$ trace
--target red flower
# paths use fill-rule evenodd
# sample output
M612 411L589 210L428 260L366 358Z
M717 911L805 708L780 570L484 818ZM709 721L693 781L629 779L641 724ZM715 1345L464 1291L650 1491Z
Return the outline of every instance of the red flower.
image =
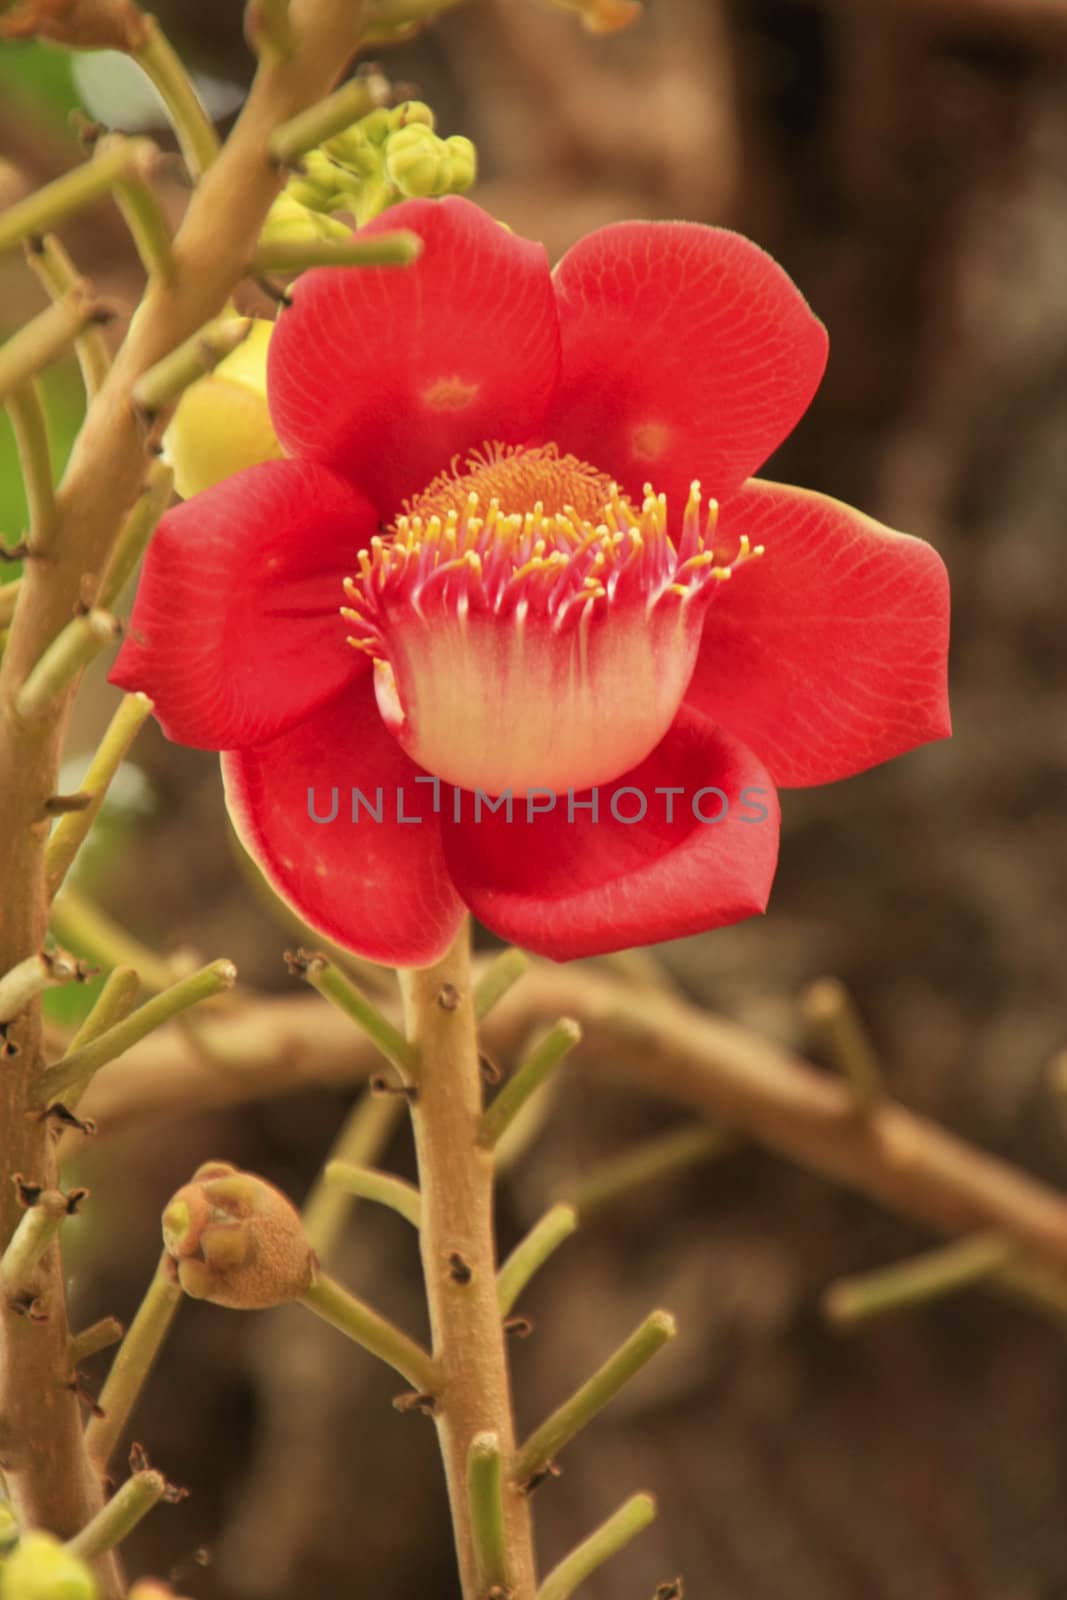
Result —
M326 935L376 960L417 966L440 956L468 906L499 935L558 960L693 933L763 910L777 860L777 786L837 780L949 732L945 678L947 577L935 551L823 496L750 478L805 411L826 363L826 333L780 267L734 233L685 223L621 224L591 234L550 275L544 253L463 199L406 202L370 227L416 229L426 248L412 268L309 271L271 339L268 390L275 428L292 458L247 469L168 513L153 543L114 682L149 693L170 738L221 751L228 806L242 838L279 892Z

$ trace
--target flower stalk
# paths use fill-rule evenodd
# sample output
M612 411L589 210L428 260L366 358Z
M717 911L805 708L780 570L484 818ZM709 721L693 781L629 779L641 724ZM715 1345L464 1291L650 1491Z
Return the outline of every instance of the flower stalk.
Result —
M149 424L178 399L185 389L210 372L249 335L253 319L224 314L202 328L147 371L134 385L132 393L133 405Z
M1013 1263L1019 1254L1017 1244L1000 1233L986 1233L951 1243L895 1265L839 1281L830 1287L823 1298L823 1312L830 1324L846 1330L876 1316L948 1296L992 1277Z
M178 976L164 958L141 944L75 888L68 886L54 899L50 925L55 936L87 958L113 969L134 969L138 979L146 989L162 993Z
M145 695L137 693L124 696L82 780L80 792L90 796L90 803L86 808L62 816L53 828L45 850L45 866L48 894L53 896L66 875L80 846L89 833L103 804L109 786L138 733L153 709L152 701Z
M420 1243L440 1387L434 1415L444 1462L464 1600L483 1600L477 1538L473 1527L468 1477L471 1447L478 1436L495 1435L507 1479L513 1477L514 1430L505 1338L497 1301L493 1214L493 1170L491 1154L477 1140L482 1108L482 1084L472 1003L468 927L464 927L449 953L434 966L400 973L408 1037L418 1053L417 1092L411 1108L422 1196ZM502 1490L509 1585L515 1600L533 1600L536 1581L529 1506L509 1485Z
M858 1110L869 1110L885 1092L878 1060L869 1036L853 1000L845 986L834 978L823 978L810 985L802 999L802 1008L806 1021L833 1065L853 1087Z
M468 1461L468 1485L471 1527L481 1592L490 1594L494 1588L508 1590L507 1538L504 1510L502 1461L498 1439L492 1432L475 1436L471 1443Z
M400 1097L378 1095L368 1090L352 1107L335 1141L326 1165L311 1188L304 1205L302 1217L305 1234L321 1262L329 1259L351 1209L354 1197L347 1191L327 1181L326 1170L333 1162L362 1167L380 1157L399 1119L403 1108Z
M497 1276L497 1291L499 1311L502 1318L509 1315L525 1287L540 1268L578 1226L579 1215L574 1206L560 1203L550 1209L520 1242L501 1266Z
M563 1017L525 1059L482 1116L478 1133L478 1144L491 1151L530 1098L549 1078L581 1038L581 1027L572 1019Z
M158 458L149 468L143 490L123 522L106 570L99 596L99 604L107 610L118 602L171 498L174 484L174 471L168 463Z
M163 101L189 173L195 179L202 175L218 155L219 143L212 124L186 71L154 17L144 16L144 41L132 53L133 58L151 80Z
M60 241L52 234L31 237L26 244L27 262L54 302L62 301L82 280L72 261ZM98 326L89 324L75 341L75 350L80 367L87 398L91 399L99 390L110 368L110 357L106 341Z
M475 985L473 996L473 1002L476 1021L481 1022L529 968L529 958L519 949L511 947L500 952L488 965Z
M299 1302L399 1373L421 1394L434 1395L440 1380L440 1374L430 1354L408 1336L329 1276L319 1272Z
M43 1071L40 1080L40 1104L46 1105L80 1093L98 1069L167 1021L200 1002L214 997L233 987L237 970L228 960L217 960L174 984L88 1043L71 1050L59 1062Z
M737 1149L738 1137L729 1130L711 1126L694 1125L669 1130L597 1165L567 1189L566 1196L583 1217L606 1208L624 1196L712 1161Z
M306 239L269 242L258 247L253 257L251 270L258 273L277 273L293 276L313 267L404 266L416 260L422 249L422 242L416 234L406 230L399 230L393 233L372 235L367 237Z
M116 183L126 173L130 158L130 141L126 141L54 180L8 208L0 222L0 255L14 249L19 243L52 231L83 209L111 193Z
M356 1198L368 1199L393 1210L418 1230L421 1225L421 1200L416 1186L385 1172L340 1161L330 1161L324 1170L324 1176L327 1183Z
M70 1337L69 1346L70 1367L75 1370L86 1360L121 1341L125 1331L121 1322L113 1316L106 1316Z
M55 710L56 702L80 672L105 646L119 637L120 625L112 615L95 607L83 615L74 617L47 648L16 695L14 706L16 716L26 722L45 718Z
M68 1552L85 1560L92 1560L119 1545L167 1493L167 1481L160 1472L149 1469L137 1472L124 1483L84 1528L67 1543Z
M404 1083L410 1083L416 1062L416 1055L411 1045L347 975L321 955L309 955L299 950L288 958L291 969L355 1022L383 1055L396 1069Z
M144 1297L120 1345L99 1398L99 1413L93 1416L85 1430L85 1445L88 1454L101 1471L105 1470L124 1432L175 1316L182 1297L170 1256L164 1251Z
M515 1461L513 1472L514 1481L521 1486L535 1482L554 1460L559 1451L598 1415L621 1390L676 1333L676 1324L668 1312L656 1311L650 1315L596 1373L545 1421L523 1445Z
M389 94L388 81L379 73L369 73L351 80L332 94L277 129L269 141L269 157L277 167L287 167L298 161L300 157L346 129L376 108L385 104Z
M6 406L13 430L21 468L28 509L27 549L36 556L45 555L51 548L54 538L56 511L50 459L47 420L37 384L33 379L26 379L7 396Z
M546 1578L537 1593L537 1600L568 1600L582 1584L608 1560L623 1549L655 1519L657 1507L654 1498L645 1492L631 1497L608 1519L559 1563Z

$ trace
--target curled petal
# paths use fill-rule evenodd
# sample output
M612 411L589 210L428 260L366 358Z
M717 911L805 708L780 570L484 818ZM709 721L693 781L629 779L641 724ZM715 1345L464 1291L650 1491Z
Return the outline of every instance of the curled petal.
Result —
M946 570L936 551L924 541L897 533L842 503L805 490L754 480L722 510L718 533L724 548L733 549L742 535L765 547L765 558L741 569L720 591L708 618L686 701L726 727L758 754L780 787L809 786L849 776L951 732L946 685L950 601Z
M460 925L464 909L449 880L444 862L438 817L433 812L434 787L417 783L421 774L388 733L376 710L372 684L368 675L282 737L255 748L227 752L221 758L227 805L238 836L278 893L306 921L341 945L377 962L403 966L426 966L444 954Z
M610 471L630 494L638 494L650 478L672 507L684 505L691 481L699 478L707 494L724 501L770 455L803 415L821 379L827 356L827 334L785 272L763 250L732 231L689 223L630 223L611 225L588 236L565 255L553 273L560 313L563 364L558 396L547 429L562 447Z
M454 883L475 914L499 936L559 961L692 934L738 921L765 909L777 859L779 813L775 792L766 771L750 752L703 717L683 708L670 731L647 759L614 782L584 794L515 798L510 822L503 801L493 813L483 804L476 815L468 794L459 824L447 817L444 835L446 856Z
M347 645L338 612L344 575L377 526L375 509L351 484L312 464L286 461L261 464L229 478L167 513L149 548L128 634L109 678L124 689L145 691L155 702L155 714L169 738L198 748L223 749L273 738L365 671L365 665Z
M421 257L410 267L321 269L305 273L294 287L292 305L278 320L271 345L268 385L272 417L282 442L291 450L354 477L389 517L445 467L452 456L489 440L516 444L538 431L554 393L559 369L559 327L544 248L515 236L472 203L451 196L441 200L414 200L395 206L361 232L413 229L425 241Z

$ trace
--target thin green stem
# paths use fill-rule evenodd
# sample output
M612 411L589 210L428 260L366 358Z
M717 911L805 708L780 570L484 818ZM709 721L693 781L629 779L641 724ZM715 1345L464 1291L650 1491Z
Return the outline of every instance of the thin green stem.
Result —
M14 708L16 716L25 722L43 719L51 714L58 699L89 662L110 642L114 642L120 631L119 624L111 614L98 608L72 619L46 649L16 694Z
M145 694L135 693L124 697L103 738L82 781L81 792L91 797L91 804L85 809L62 816L53 828L45 850L45 865L49 896L54 895L65 876L80 846L88 834L103 804L108 787L153 708L153 703Z
M834 1283L823 1297L823 1311L828 1320L837 1328L849 1328L874 1317L947 1296L994 1276L1012 1263L1019 1253L1018 1244L995 1232L957 1241L904 1262Z
M83 1363L104 1350L116 1344L123 1338L125 1330L122 1323L114 1316L106 1316L77 1333L71 1335L68 1348L71 1368L75 1370Z
M838 979L828 977L818 980L809 987L802 1000L802 1008L806 1019L832 1064L852 1084L858 1108L867 1110L883 1096L884 1088L878 1060L869 1036L853 1000L846 988Z
M50 232L86 207L111 193L116 182L125 172L129 158L129 143L109 150L106 157L92 159L30 194L7 209L0 221L0 256L17 247L21 242Z
M631 1497L608 1519L554 1568L538 1590L537 1600L568 1600L582 1584L608 1560L622 1550L655 1519L657 1508L653 1497L644 1492Z
M95 1040L129 1015L135 1004L141 988L141 981L136 970L128 967L117 967L109 975L96 1001L73 1037L70 1047L71 1052Z
M259 246L253 256L251 270L257 273L276 273L290 277L316 266L348 267L394 265L399 266L412 264L422 252L422 239L407 229L391 233L345 239L332 238L268 242Z
M79 974L77 963L63 951L41 951L27 958L0 978L0 1023L10 1022L34 999L47 989L77 980Z
M133 386L132 397L134 405L148 421L152 421L176 401L187 388L210 372L242 343L251 329L253 319L223 314L199 330L142 375Z
M540 1268L555 1251L577 1229L579 1216L573 1205L561 1203L552 1207L526 1235L515 1248L500 1268L497 1275L497 1293L500 1315L505 1318L511 1311L525 1287Z
M508 1590L507 1538L503 1493L503 1471L499 1441L496 1434L487 1432L475 1436L471 1442L468 1458L468 1490L471 1526L480 1587L482 1592L487 1594L495 1588Z
M357 1166L343 1161L331 1161L325 1166L324 1175L327 1183L354 1197L370 1200L394 1210L418 1230L421 1224L421 1202L418 1190L414 1185L385 1172L373 1168Z
M540 1426L520 1449L514 1466L513 1479L517 1484L524 1485L537 1478L554 1460L559 1451L598 1415L620 1391L677 1332L674 1318L660 1310L650 1315L596 1373Z
M174 477L173 467L161 459L155 459L149 468L143 490L124 520L111 554L101 586L98 602L103 609L110 609L118 602L172 496Z
M381 74L370 74L351 80L326 98L281 126L272 134L269 144L270 159L278 166L286 166L295 162L303 155L349 127L371 111L387 102L389 91L388 81Z
M8 394L6 406L12 425L21 467L28 509L27 545L34 555L46 555L53 547L56 525L56 508L50 456L47 419L38 384L35 379L28 379Z
M172 237L161 204L146 176L124 180L115 186L116 202L126 222L143 265L149 277L167 285L174 280L175 268Z
M29 239L26 249L28 263L53 300L60 301L82 280L73 262L60 242L52 233ZM87 397L91 399L102 386L110 366L110 356L107 343L99 327L89 324L74 343Z
M373 1162L381 1155L404 1110L401 1098L367 1091L352 1106L330 1152L326 1166L337 1161L359 1166ZM302 1218L305 1234L320 1261L329 1260L353 1205L353 1196L326 1181L325 1167L315 1181L303 1207Z
M479 1128L478 1143L488 1150L494 1148L504 1132L536 1090L543 1085L581 1038L581 1027L573 1019L565 1018L560 1020L530 1053L482 1116Z
M70 1212L67 1197L58 1190L44 1190L25 1211L0 1260L0 1291L9 1299L32 1298L36 1270L44 1254L56 1239L63 1224Z
M230 961L219 959L168 988L87 1044L71 1051L58 1062L44 1071L39 1082L40 1104L52 1104L67 1095L80 1093L98 1069L160 1026L200 1002L214 997L231 988L236 980L236 969Z
M101 1470L105 1469L124 1432L176 1314L182 1295L169 1255L163 1251L152 1280L117 1352L99 1398L100 1415L94 1415L86 1427L85 1442L87 1453Z
M441 1376L429 1352L329 1276L321 1273L301 1298L302 1304L398 1372L420 1393L434 1395Z
M98 907L88 900L75 888L67 885L53 900L50 925L54 935L80 955L111 968L134 968L142 986L159 993L169 987L177 975L162 956L144 946Z
M144 20L147 35L145 43L133 53L133 58L151 80L162 99L190 174L195 180L205 171L218 154L219 142L211 122L185 69L154 18L147 15Z
M605 1208L624 1196L722 1156L737 1148L737 1136L728 1130L699 1125L672 1129L599 1164L566 1187L564 1197L576 1206L583 1218Z
M475 986L473 999L475 1016L478 1022L482 1022L493 1008L529 968L529 959L523 951L510 947L497 954L485 969Z
M166 1480L160 1472L149 1469L137 1473L127 1479L84 1528L67 1543L67 1550L84 1560L92 1560L119 1545L164 1496L167 1488Z
M409 1043L347 975L321 955L307 955L299 951L290 960L291 969L355 1022L396 1069L405 1083L410 1082L416 1069L417 1055Z

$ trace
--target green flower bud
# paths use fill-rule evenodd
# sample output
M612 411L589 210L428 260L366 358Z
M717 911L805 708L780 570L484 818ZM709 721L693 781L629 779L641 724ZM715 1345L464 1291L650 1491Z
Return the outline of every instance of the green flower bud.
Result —
M334 161L361 177L373 176L380 171L382 157L381 148L366 137L361 125L357 123L348 129L326 141L322 148Z
M200 1167L192 1181L176 1193L162 1215L165 1248L177 1264L178 1278L188 1296L235 1309L257 1309L299 1299L311 1284L317 1261L304 1233L299 1213L283 1193L259 1177L222 1162L210 1162Z
M23 1536L16 1548L0 1568L0 1600L98 1600L99 1592L95 1578L86 1564L70 1553L58 1539L46 1532L29 1532Z
M174 469L176 491L186 499L246 467L284 455L271 423L266 396L266 372L269 341L274 324L257 318L247 338L209 374L186 390L163 437L164 454Z
M302 158L302 173L290 180L286 190L290 197L312 210L329 212L333 208L346 175L322 149L313 149Z
M447 176L451 177L451 161L441 140L424 124L414 123L393 132L386 145L386 172L391 180L405 197L428 197L445 192L447 185L441 186L447 165Z
M336 237L349 238L351 230L330 216L308 208L297 200L286 189L273 203L260 236L260 243L280 243Z
M450 192L461 192L471 187L477 178L477 153L473 142L464 136L454 135L443 141L450 158L452 170Z
M365 138L375 144L382 145L393 129L392 114L387 108L378 108L367 115L360 120L359 126Z
M406 101L390 111L391 125L394 130L410 125L424 125L432 131L436 128L435 114L428 104L418 101Z

